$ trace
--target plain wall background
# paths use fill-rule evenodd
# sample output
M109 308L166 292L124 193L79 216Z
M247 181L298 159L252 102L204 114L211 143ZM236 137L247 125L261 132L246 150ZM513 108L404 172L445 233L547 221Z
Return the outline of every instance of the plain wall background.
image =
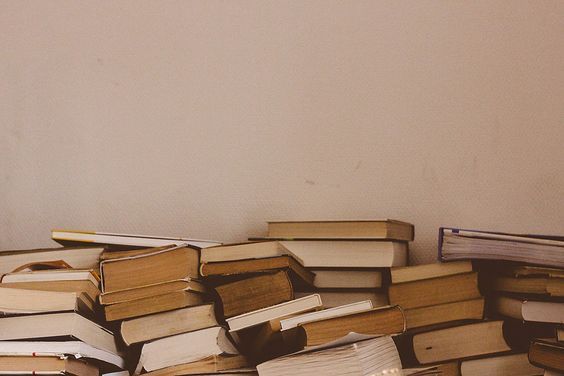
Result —
M267 219L363 219L389 217L415 223L414 263L435 260L437 228L441 225L520 232L564 233L564 1L489 1L166 1L1 1L0 24L0 245L2 249L51 246L51 227L187 236L234 242L265 233Z

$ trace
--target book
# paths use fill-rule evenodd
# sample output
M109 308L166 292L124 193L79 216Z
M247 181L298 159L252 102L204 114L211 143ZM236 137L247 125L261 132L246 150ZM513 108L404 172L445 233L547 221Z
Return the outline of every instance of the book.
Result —
M149 372L167 367L188 363L204 359L214 355L229 354L235 355L239 353L228 337L224 328L217 326L192 332L180 334L160 339L144 344L136 370L137 375L143 370Z
M436 263L413 266L399 267L395 267L390 270L391 279L391 283L395 284L442 277L453 275L468 273L473 271L472 263L468 261L457 261L459 262L443 263Z
M210 247L201 250L201 263L207 263L233 261L255 259L266 258L270 258L289 254L288 250L282 246L278 241L256 241L255 242L251 242L227 244Z
M406 242L388 241L325 241L321 240L309 241L296 241L280 241L279 243L297 260L305 267L310 268L385 268L395 266L404 266L407 264L408 246Z
M199 255L196 249L185 247L179 247L164 250L152 253L118 259L105 260L100 263L100 268L102 276L102 292L104 293L161 283L180 279L191 278L197 279L199 275Z
M283 331L297 327L298 325L302 325L310 322L345 316L351 314L359 313L372 310L373 306L371 300L366 300L337 307L311 312L297 315L280 320L280 330Z
M494 276L488 286L493 291L523 294L527 294L542 295L558 297L564 297L564 278L527 277L513 278L515 277Z
M530 363L536 366L558 372L564 372L564 344L558 342L553 340L545 340L537 339L532 341L529 349L528 356Z
M469 320L479 320L483 319L484 313L484 298L479 298L447 303L404 310L407 329L413 329L442 323Z
M413 350L417 361L421 364L428 364L491 354L503 353L511 350L503 335L503 321L486 321L425 332L413 335Z
M146 248L153 247L160 247L170 245L185 245L198 248L204 248L221 244L221 243L214 241L175 237L169 237L112 233L87 231L54 229L51 233L51 238L55 241L64 246L71 246L79 244L95 244Z
M274 272L278 270L286 270L291 278L296 284L313 286L314 279L316 275L305 268L291 256L279 256L267 258L231 261L222 262L202 263L200 267L200 273L202 277L234 276L244 274L257 273Z
M562 342L564 342L564 327L559 327L557 328L556 329L556 337L557 341Z
M247 375L250 365L250 363L247 358L241 355L214 355L198 361L172 366L149 372L142 374L148 376L165 376L188 375L220 374L227 374L241 369L242 376Z
M214 310L213 304L204 304L201 305L153 314L123 321L121 323L120 331L122 338L126 345L130 345L183 333L202 329L218 325Z
M354 269L333 268L329 269L309 269L315 276L313 283L314 287L318 288L335 289L341 288L358 289L373 289L382 287L382 269L371 268L363 269Z
M76 313L72 312L66 312L62 313L55 313L23 316L7 317L0 319L0 341L47 338L52 337L72 337L92 346L116 355L120 356L113 334L109 331Z
M295 292L295 298L299 298L315 293L320 295L324 308L332 308L367 300L371 301L374 307L379 307L389 305L387 294L373 290L366 289L362 290L349 290L345 289L337 290L325 290L317 289L312 291Z
M52 248L40 249L0 251L0 275L12 272L23 265L34 263L56 261L63 261L72 268L83 269L94 269L98 267L99 258L104 249L101 247L73 247L71 248Z
M543 375L544 371L543 369L536 367L529 363L528 356L526 353L521 353L517 354L513 354L476 359L461 361L461 376L481 376L485 375L508 376L532 376Z
M389 219L382 220L362 220L328 221L268 221L268 238L296 239L368 239L410 241L414 240L414 226L408 223Z
M62 354L74 356L76 358L85 358L91 360L96 360L112 366L123 369L126 365L124 359L120 356L102 349L97 348L81 341L37 341L0 341L0 356L10 355L27 356L33 356L33 354L53 355L60 355Z
M320 309L322 305L322 302L319 294L314 294L300 298L250 312L245 313L241 315L232 317L226 319L227 324L229 327L230 331L236 331L261 324L269 321L276 320L289 316L298 314L304 312Z
M494 310L501 315L521 320L528 321L542 322L559 324L564 323L564 302L536 301L515 298L504 296L499 296L494 298L493 303Z
M388 293L390 304L402 306L403 309L408 309L459 301L479 298L481 295L478 286L478 279L477 273L473 272L428 279L426 279L390 285L388 289Z
M0 356L0 374L10 375L19 374L41 375L58 374L65 374L85 376L99 376L99 370L97 366L75 358L62 358L56 355L48 356Z
M281 357L259 364L257 370L260 376L284 376L288 375L299 376L309 376L313 375L336 376L351 375L366 376L401 373L401 362L396 348L392 339L388 335L349 343L342 341L309 351L301 352Z
M205 299L203 294L197 292L181 290L165 294L151 296L144 298L122 302L104 306L105 317L107 321L113 321L142 316L197 305L204 303Z
M208 291L203 284L190 278L184 278L155 284L103 293L99 296L100 305L108 305L126 302L139 299L152 297L180 291L187 291L204 294Z
M426 367L422 367L404 368L403 372L405 376L461 376L459 366L459 362L452 362L444 363Z
M368 335L399 334L405 332L405 318L403 312L400 307L390 307L378 308L367 311L316 321L305 323L296 328L297 336L299 343L299 347L309 347L324 344L338 339L352 332L360 333Z
M0 280L0 287L7 287L31 290L62 292L86 293L90 299L95 303L100 293L99 287L100 283L97 273L90 269L49 269L47 270L41 270L26 272L7 273Z
M274 305L294 299L293 289L288 274L284 271L280 271L275 273L255 276L242 280L218 286L215 289L220 301L223 315L227 318Z
M27 314L42 313L64 311L78 311L93 315L94 307L94 303L85 293L43 291L20 289L14 288L0 287L0 312L6 314Z
M444 261L467 259L499 260L520 262L524 263L564 268L564 238L535 235L523 235L452 228L439 228L439 258Z

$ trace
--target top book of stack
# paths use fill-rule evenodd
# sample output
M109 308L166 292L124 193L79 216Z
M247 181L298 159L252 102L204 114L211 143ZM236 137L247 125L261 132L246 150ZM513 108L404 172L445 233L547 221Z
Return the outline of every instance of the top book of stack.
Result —
M343 240L347 239L366 240L383 240L412 241L414 238L414 225L401 221L386 219L381 220L356 220L334 221L272 221L268 222L268 234L266 238L280 240Z

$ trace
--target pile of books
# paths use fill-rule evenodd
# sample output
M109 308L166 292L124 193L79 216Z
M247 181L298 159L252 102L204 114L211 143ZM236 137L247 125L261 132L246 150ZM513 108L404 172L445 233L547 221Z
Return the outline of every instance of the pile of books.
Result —
M414 227L409 223L391 220L269 222L266 236L254 237L243 243L227 244L203 240L53 230L52 238L66 247L56 249L0 252L0 313L0 374L143 375L151 376L180 375L367 375L510 375L525 376L564 374L564 238L527 236L442 228L439 232L439 256L442 263L408 266L408 243L414 239Z

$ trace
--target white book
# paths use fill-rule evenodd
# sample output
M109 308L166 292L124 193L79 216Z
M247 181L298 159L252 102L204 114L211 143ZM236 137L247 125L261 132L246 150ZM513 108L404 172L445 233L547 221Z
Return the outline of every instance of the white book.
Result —
M332 308L367 300L371 301L374 307L380 307L389 305L388 297L386 293L369 290L361 291L347 291L343 290L339 291L318 291L315 292L320 295L323 302L323 308ZM311 292L295 292L295 298L300 298L311 294Z
M9 273L4 275L1 279L2 283L29 282L66 281L78 281L87 280L91 282L96 286L99 286L99 280L94 275L92 269L51 269L47 270L43 270Z
M300 325L310 322L323 320L371 310L374 306L370 300L366 300L341 306L318 311L303 314L287 318L280 321L281 331L283 331L294 328Z
M66 292L58 292L34 290L4 287L0 283L0 312L7 314L28 314L67 311L80 311L90 313L94 312L94 302L90 299L86 293Z
M46 355L48 356L57 355L61 356L66 355L71 355L77 358L84 358L95 359L115 366L121 368L125 368L125 362L122 357L111 352L99 349L81 341L0 341L0 356L37 356Z
M169 237L142 235L125 234L101 232L80 231L70 230L52 230L52 239L63 245L74 244L78 243L115 245L150 248L167 246L168 245L187 245L199 248L204 248L222 244L216 241L174 237Z
M530 364L526 353L516 354L483 358L482 359L466 360L461 362L461 376L481 376L485 375L508 376L535 376L543 374L543 370Z
M278 319L299 313L321 308L322 304L321 298L319 294L313 294L297 299L261 309L226 319L227 324L232 332L258 325L269 321Z
M514 318L519 320L560 324L564 323L564 302L532 301L513 298L502 296L500 296L494 299L494 309L502 315Z

